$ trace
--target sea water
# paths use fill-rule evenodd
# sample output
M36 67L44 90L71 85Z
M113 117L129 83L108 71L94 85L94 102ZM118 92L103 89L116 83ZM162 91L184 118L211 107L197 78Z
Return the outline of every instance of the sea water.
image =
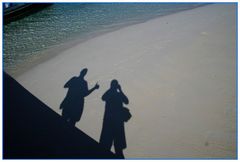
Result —
M41 58L42 52L50 48L54 48L61 45L66 42L73 40L81 39L83 40L99 33L108 31L132 24L140 23L159 16L162 16L198 7L207 4L199 3L56 3L41 11L26 17L22 19L3 26L3 63L5 71L13 71L25 64L29 63L34 56L39 56L36 58Z

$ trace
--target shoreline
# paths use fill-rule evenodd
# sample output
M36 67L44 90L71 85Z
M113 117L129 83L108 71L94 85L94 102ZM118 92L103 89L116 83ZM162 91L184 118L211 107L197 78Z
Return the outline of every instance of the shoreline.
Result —
M10 68L6 68L5 71L9 74L14 77L17 77L30 70L36 66L50 59L51 59L65 51L77 45L85 42L105 34L111 33L122 29L127 27L144 23L167 16L177 14L179 13L188 11L203 7L209 5L213 5L210 3L205 3L207 4L190 9L188 9L164 15L162 15L150 18L150 19L133 22L131 22L123 23L122 25L118 25L112 28L101 29L101 30L94 32L90 33L86 36L82 37L76 37L59 44L50 47L40 52L36 55L34 55L22 62L15 65L17 67L12 69Z
M59 115L63 112L58 108L69 90L63 86L73 77L78 75L83 68L88 68L88 72L85 78L90 89L98 82L100 88L85 98L84 110L81 119L75 126L98 142L101 133L105 106L105 102L101 100L104 93L108 90L113 79L117 79L124 93L129 98L129 104L125 105L130 111L133 117L125 125L125 133L127 141L127 147L124 151L125 158L228 158L233 159L237 158L236 113L236 26L236 4L213 4L158 18L142 23L125 27L118 30L95 37L63 51L58 55L41 63L15 78L18 82Z

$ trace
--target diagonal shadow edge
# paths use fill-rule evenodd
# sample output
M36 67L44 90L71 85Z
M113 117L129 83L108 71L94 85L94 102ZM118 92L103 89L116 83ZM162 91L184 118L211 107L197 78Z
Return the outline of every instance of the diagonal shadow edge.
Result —
M6 159L57 159L113 159L117 158L115 154L105 149L100 144L80 130L75 127L72 127L61 118L61 116L56 113L50 108L39 100L9 75L5 72L3 72L3 158Z

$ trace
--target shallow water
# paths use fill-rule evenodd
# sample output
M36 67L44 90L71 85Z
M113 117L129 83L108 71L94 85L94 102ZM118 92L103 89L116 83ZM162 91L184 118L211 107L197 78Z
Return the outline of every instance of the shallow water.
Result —
M192 9L204 5L199 3L67 3L56 3L39 12L19 20L6 25L3 28L3 37L4 41L3 54L4 69L8 71L14 71L22 65L32 61L30 60L35 56L41 57L41 52L54 46L58 46L67 41L79 39L83 39L83 40L92 35L104 31L110 31L118 27L141 22L157 17L189 9Z

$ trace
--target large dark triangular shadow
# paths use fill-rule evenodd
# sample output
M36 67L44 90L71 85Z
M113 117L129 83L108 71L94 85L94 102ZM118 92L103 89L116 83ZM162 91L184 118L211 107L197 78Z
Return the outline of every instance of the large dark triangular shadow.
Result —
M116 156L111 152L105 149L100 144L78 129L69 125L64 121L62 120L61 116L56 113L34 96L4 71L3 76L3 123L3 155L4 159L21 159L32 158L57 159L61 158L68 159L99 159L116 158Z

